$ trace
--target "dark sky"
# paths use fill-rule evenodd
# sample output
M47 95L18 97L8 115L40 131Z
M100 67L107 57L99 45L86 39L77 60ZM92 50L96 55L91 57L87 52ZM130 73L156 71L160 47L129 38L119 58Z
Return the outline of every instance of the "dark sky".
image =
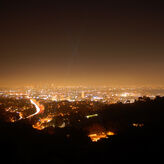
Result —
M101 0L97 1L79 1L49 0L41 1L41 0L5 1L0 1L0 18L1 22L0 39L0 86L27 85L25 84L52 81L58 84L77 84L120 85L164 85L164 6L162 1L154 0L154 2L139 0L119 1L115 0L111 1L105 1Z

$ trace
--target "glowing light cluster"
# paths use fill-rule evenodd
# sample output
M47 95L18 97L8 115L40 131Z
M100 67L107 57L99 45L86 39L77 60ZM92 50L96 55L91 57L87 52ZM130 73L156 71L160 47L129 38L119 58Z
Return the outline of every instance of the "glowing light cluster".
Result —
M145 125L142 123L133 123L133 125L132 123L133 127L143 127Z
M90 139L93 141L91 142L96 142L101 139L104 138L108 138L108 136L112 136L116 134L115 133L110 131L106 132L96 133L90 134L87 136L91 138Z
M40 118L40 119L37 123L33 125L33 128L40 130L41 130L47 127L47 124L45 123L48 123L54 118L48 117L44 118Z
M125 92L126 93L122 93L121 96L121 97L125 97L129 96L129 93Z

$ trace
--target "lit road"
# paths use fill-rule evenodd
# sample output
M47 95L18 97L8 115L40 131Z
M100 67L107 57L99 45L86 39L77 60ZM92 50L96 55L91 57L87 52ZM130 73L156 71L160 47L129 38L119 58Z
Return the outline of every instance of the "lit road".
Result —
M30 99L30 102L35 106L36 110L37 111L33 114L27 117L28 118L33 117L33 116L38 114L44 111L44 106L39 104L39 102L38 102L34 99Z

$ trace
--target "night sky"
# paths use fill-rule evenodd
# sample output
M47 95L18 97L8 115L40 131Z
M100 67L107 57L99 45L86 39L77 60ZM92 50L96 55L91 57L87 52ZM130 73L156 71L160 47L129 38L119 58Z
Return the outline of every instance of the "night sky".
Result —
M10 2L6 0L0 2L0 19L1 23L0 38L0 86L28 85L27 84L51 81L59 85L76 85L80 84L89 85L107 85L111 86L118 85L126 85L128 86L135 85L139 86L144 85L154 85L152 86L164 85L164 7L163 3L157 0L144 2L139 0L119 1L115 0L111 1L81 1L47 0L43 1L39 0L27 1L14 1Z

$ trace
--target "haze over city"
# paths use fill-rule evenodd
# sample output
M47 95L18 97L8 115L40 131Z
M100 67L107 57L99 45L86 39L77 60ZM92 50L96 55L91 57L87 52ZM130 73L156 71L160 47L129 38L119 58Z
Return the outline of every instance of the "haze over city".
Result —
M145 3L142 1L119 1L97 1L92 2L86 1L78 1L74 2L70 1L38 1L2 2L0 9L1 27L0 36L0 55L1 59L0 70L0 86L4 87L23 86L48 82L52 82L57 85L81 85L134 86L164 86L164 80L163 72L164 68L164 48L163 44L164 32L164 24L163 20L164 14L162 4L160 1Z
M164 9L163 0L146 1L142 0L100 0L94 1L86 0L11 0L0 0L0 18L1 22L0 39L0 144L1 151L0 160L6 163L45 163L76 164L80 163L89 164L137 162L138 163L159 163L163 160L164 138L164 78L163 74L164 66Z

